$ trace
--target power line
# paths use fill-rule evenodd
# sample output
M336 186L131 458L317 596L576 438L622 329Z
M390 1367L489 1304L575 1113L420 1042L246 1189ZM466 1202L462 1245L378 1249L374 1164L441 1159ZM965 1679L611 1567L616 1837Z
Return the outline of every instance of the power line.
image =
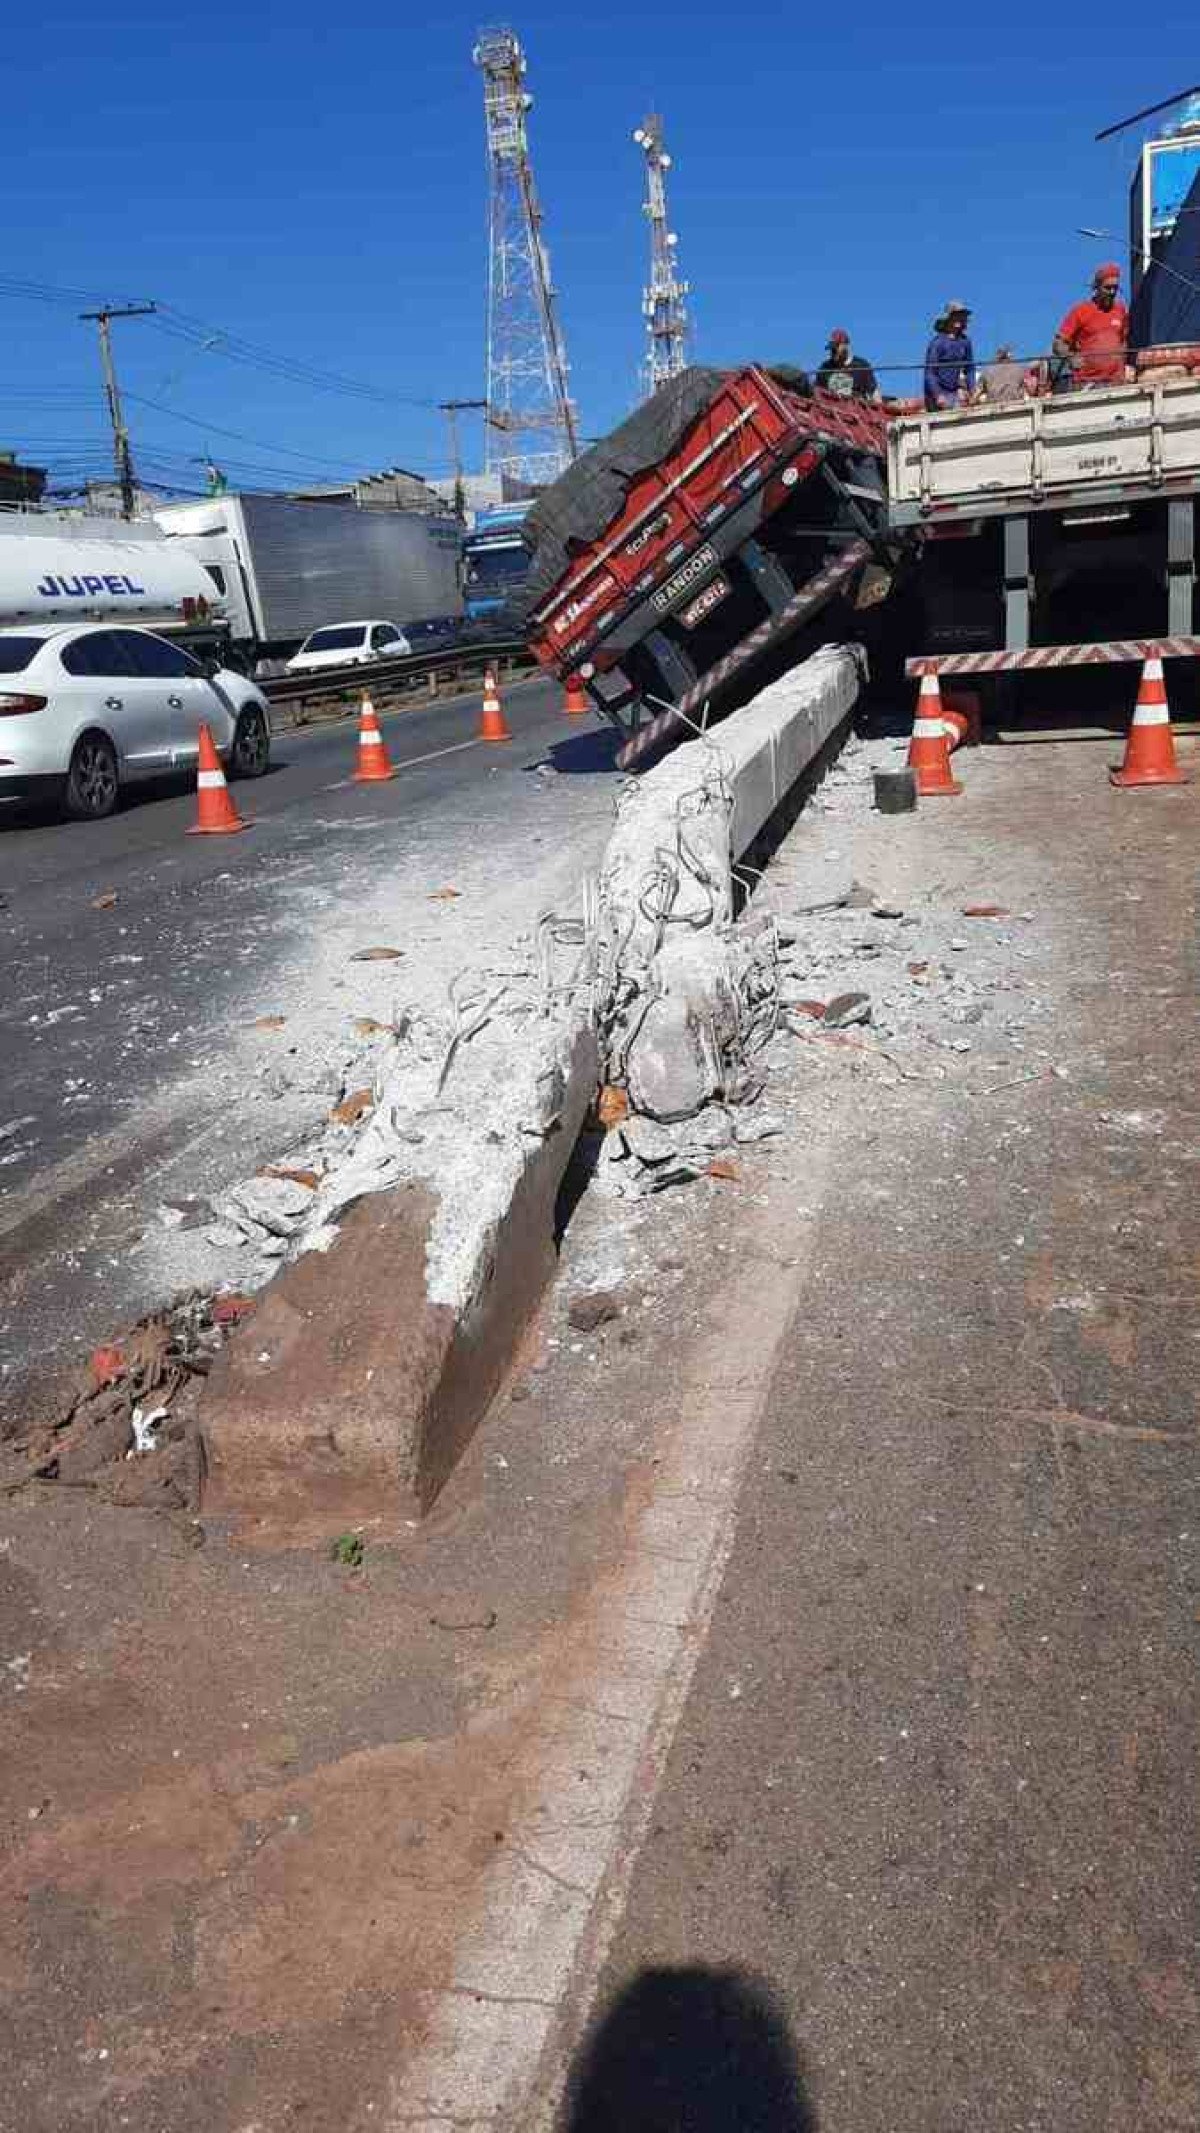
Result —
M169 304L156 303L153 308L159 331L228 359L318 390L339 393L385 405L397 405L434 412L439 404L434 399L405 395L278 353L182 311ZM27 300L72 306L81 301L97 303L96 292L0 276L0 294Z
M408 396L277 353L182 312L169 305L159 305L160 329L193 345L207 340L210 352L316 390L339 393L385 405L398 405L432 411L439 405L434 399Z
M305 461L309 464L323 466L344 472L348 462L279 446L195 416L161 402L133 393L127 393L126 397L135 404L148 408L208 433L248 444L258 449L277 452L280 456Z

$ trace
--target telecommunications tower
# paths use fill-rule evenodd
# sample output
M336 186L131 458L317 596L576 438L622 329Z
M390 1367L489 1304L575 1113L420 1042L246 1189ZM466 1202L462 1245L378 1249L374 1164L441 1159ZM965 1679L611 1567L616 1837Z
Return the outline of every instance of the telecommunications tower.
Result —
M671 166L671 156L664 150L662 116L651 113L635 132L633 138L645 155L647 187L644 211L650 223L650 279L642 298L648 345L641 376L647 395L686 368L687 315L685 301L690 285L678 276L678 236L668 228L665 173Z
M526 118L534 100L525 88L526 61L522 46L511 28L493 28L481 32L473 57L483 75L489 175L489 259L486 448L486 468L534 484L552 481L578 453L576 417L567 386L568 366L528 147Z

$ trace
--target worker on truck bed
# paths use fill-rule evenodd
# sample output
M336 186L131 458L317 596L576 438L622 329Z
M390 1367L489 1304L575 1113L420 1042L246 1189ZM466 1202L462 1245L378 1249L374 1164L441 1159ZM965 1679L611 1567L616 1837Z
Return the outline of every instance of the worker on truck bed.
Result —
M971 312L966 304L955 301L945 305L942 315L934 321L934 334L926 350L924 377L925 406L930 410L951 409L972 399L976 390L976 372L973 348L968 331Z
M988 406L1020 402L1027 394L1027 366L1015 357L1011 345L1001 344L990 364L985 365L980 375L980 387Z
M1072 387L1089 387L1122 382L1127 374L1128 311L1119 294L1121 269L1114 263L1105 263L1095 270L1091 297L1075 305L1063 319L1053 344L1053 355L1063 367L1059 375Z
M830 333L827 344L828 354L816 374L815 382L818 388L840 397L855 397L878 402L880 393L873 367L864 358L852 353L849 335L844 328L837 327Z

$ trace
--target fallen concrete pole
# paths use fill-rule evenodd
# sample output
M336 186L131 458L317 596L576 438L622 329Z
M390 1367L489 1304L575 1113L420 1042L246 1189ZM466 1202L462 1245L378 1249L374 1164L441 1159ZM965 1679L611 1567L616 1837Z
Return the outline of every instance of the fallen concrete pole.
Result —
M417 1027L402 1040L356 1139L339 1126L312 1157L320 1182L306 1216L287 1231L290 1259L216 1362L200 1412L207 1475L202 1508L251 1517L278 1536L308 1536L379 1515L392 1522L427 1511L483 1417L555 1265L555 1199L600 1077L602 1049L623 1067L635 1108L662 1118L694 1111L716 1090L729 1102L754 1092L737 1074L774 1022L777 975L754 933L734 926L734 866L852 708L859 688L861 655L835 647L773 684L713 737L686 744L625 794L602 870L598 912L559 930L575 966L565 978L542 965L465 1004L453 1034Z
M752 930L734 933L734 873L739 860L853 708L862 679L863 655L857 647L829 647L778 680L712 734L686 742L622 796L619 821L600 873L601 981L611 1007L604 1038L610 1078L625 1082L633 1109L663 1121L684 1118L717 1095L736 1102L750 1092L747 1055L775 1025L770 975Z

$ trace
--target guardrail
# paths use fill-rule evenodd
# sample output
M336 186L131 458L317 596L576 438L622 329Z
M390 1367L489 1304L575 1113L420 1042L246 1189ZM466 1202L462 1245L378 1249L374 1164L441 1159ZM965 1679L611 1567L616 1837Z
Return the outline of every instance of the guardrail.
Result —
M536 664L526 645L514 639L491 644L472 645L317 671L307 675L280 675L258 683L280 723L300 726L317 719L342 716L368 692L376 706L407 698L434 701L440 694L457 695L480 681L490 667L502 678L530 669Z

